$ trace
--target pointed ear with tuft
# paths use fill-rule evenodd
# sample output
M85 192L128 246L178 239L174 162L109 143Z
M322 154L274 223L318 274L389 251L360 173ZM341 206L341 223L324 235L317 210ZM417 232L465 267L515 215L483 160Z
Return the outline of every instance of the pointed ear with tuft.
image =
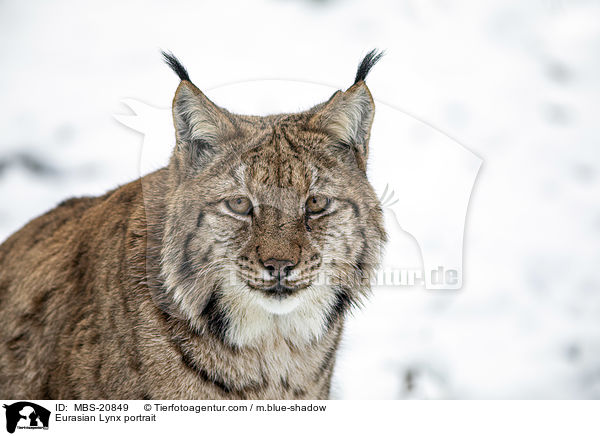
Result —
M336 140L338 144L348 147L353 151L359 168L366 172L366 163L368 155L368 146L371 128L374 116L375 107L373 98L365 82L367 76L374 65L380 60L384 53L373 49L363 58L358 67L354 84L344 92L338 91L326 102L313 108L313 114L309 121L309 128L325 131Z
M228 113L208 99L197 87L187 80L182 80L175 94L172 109L177 142L175 153L183 165L188 165L195 169L199 168L210 159L214 152L218 138L234 130L234 126Z
M325 103L316 107L316 111L309 120L309 128L324 131L340 144L350 148L354 154L359 168L366 172L366 165L370 132L375 110L374 102L370 92L364 81L359 81L344 92L338 91Z

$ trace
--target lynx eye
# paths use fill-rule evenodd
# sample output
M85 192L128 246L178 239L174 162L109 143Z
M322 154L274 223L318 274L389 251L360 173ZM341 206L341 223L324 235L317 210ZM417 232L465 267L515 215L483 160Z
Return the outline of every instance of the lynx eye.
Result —
M330 203L330 199L322 196L310 196L306 203L306 209L307 213L313 215L318 214L326 210Z
M239 197L230 200L226 200L226 206L234 213L240 215L247 215L251 212L252 208L252 204L249 198L245 197Z

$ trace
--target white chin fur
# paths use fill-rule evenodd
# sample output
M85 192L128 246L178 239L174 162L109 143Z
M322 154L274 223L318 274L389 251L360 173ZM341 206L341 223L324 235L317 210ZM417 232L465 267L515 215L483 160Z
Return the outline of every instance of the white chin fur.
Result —
M262 295L258 299L259 305L271 314L282 315L288 314L295 310L300 305L301 299L297 296L290 296L281 298L273 297L269 297Z
M305 344L321 336L327 324L327 314L335 301L335 295L327 286L311 286L298 292L291 296L282 299L272 298L246 286L222 287L222 298L221 303L228 314L229 328L227 332L229 342L241 346L250 346L266 341L284 339L298 345Z

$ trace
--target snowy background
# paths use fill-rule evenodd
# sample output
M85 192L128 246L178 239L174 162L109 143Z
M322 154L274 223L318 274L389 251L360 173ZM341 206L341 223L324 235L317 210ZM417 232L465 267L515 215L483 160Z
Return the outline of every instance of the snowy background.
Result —
M374 46L388 52L367 80L376 100L425 122L458 141L483 160L470 203L464 241L462 290L426 290L421 287L377 287L371 300L349 321L333 381L335 399L410 399L414 398L505 399L600 398L600 129L597 124L600 105L600 2L579 0L446 2L440 1L279 0L220 2L178 1L68 2L0 0L0 240L65 198L76 195L99 194L144 173L143 136L115 121L114 114L130 113L121 102L126 97L164 108L168 106L179 80L161 62L158 49L170 49L183 60L196 84L218 103L243 113L249 102L225 96L221 90L241 82L270 79L303 82L330 89L350 86L358 59ZM265 110L301 110L330 96L299 91L264 94L259 104ZM421 140L407 133L374 136L373 152L400 155ZM418 260L419 248L413 238L391 241Z

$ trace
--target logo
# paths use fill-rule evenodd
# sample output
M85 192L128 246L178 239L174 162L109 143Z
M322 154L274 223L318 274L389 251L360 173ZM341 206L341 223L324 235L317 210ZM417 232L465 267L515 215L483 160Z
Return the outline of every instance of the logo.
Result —
M14 403L11 405L2 405L6 410L6 428L9 433L14 433L16 429L48 429L49 421L51 412L43 407L31 402L22 401Z

